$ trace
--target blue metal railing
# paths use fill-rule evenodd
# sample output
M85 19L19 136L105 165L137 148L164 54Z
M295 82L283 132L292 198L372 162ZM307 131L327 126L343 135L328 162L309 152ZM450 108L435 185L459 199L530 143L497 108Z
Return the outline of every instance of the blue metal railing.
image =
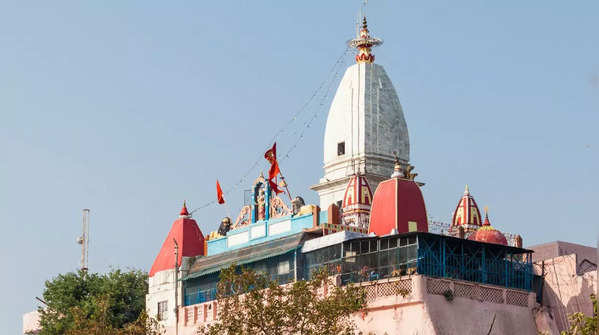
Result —
M184 305L187 306L202 303L216 299L217 289L215 288L204 290L186 290L184 298Z

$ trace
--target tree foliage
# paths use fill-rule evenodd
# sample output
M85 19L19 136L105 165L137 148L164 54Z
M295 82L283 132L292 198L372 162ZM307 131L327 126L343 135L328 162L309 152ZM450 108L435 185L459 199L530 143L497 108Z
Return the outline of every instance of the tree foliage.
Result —
M597 298L593 293L590 297L593 305L593 316L586 316L585 314L580 312L571 314L569 317L570 323L570 329L566 331L562 331L561 335L595 335L599 334L598 319L598 307Z
M319 271L308 281L297 281L291 284L282 286L264 275L244 268L240 273L233 266L221 271L217 294L218 302L218 320L214 323L203 326L198 330L198 334L205 335L223 334L228 335L236 334L245 335L253 334L268 335L295 334L304 335L329 334L354 334L355 326L350 319L351 314L363 309L366 304L365 292L361 287L353 286L341 287L334 285L325 270ZM329 289L327 294L322 294L325 286Z
M135 321L127 323L118 328L113 325L111 321L112 314L111 309L111 304L108 296L103 296L95 299L94 303L96 307L93 314L88 315L79 307L75 307L71 309L73 316L73 326L67 331L65 335L156 335L163 334L156 320L149 318L144 310L141 311L138 317Z
M118 330L131 327L144 318L145 304L145 296L148 290L147 275L140 271L128 271L114 270L106 274L89 273L83 272L62 274L55 278L46 282L43 297L47 304L45 308L39 310L40 316L41 335L88 334L113 334L110 329ZM97 332L93 332L86 327L97 328ZM79 333L75 331L83 331Z

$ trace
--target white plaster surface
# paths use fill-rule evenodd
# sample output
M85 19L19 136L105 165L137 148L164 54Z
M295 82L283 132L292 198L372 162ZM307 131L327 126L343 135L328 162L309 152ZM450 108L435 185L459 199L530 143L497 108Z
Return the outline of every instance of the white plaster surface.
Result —
M365 173L373 191L380 181L389 177L393 170L394 162L393 151L397 152L400 158L404 163L409 161L409 139L407 126L397 93L383 67L377 64L359 63L351 66L347 69L340 83L330 108L326 125L324 140L324 175L319 184L312 187L319 193L321 208L326 208L332 203L342 199L346 184L338 185L334 182L343 179L356 172ZM338 156L337 144L341 142L345 142L345 155Z
M275 235L283 233L291 230L291 221L289 220L284 220L286 221L279 222L272 224L269 225L269 235Z
M230 247L249 242L250 237L249 236L249 231L245 231L240 233L228 235L227 238L228 246Z
M265 225L260 225L251 228L251 239L259 238L260 237L264 237L266 234L266 229Z
M23 315L23 334L34 335L32 334L37 334L39 333L41 329L39 323L40 319L40 315L37 311L33 311Z
M166 330L166 334L170 333L174 334L174 328L176 324L175 303L175 288L174 284L175 276L175 269L171 269L158 272L148 279L149 287L148 293L146 296L146 311L150 317L157 319L158 311L158 302L167 301L168 313L166 320L159 321L160 326ZM178 302L181 306L182 298L182 293L181 295L182 286L180 282L178 285ZM184 274L180 272L179 274L180 278Z

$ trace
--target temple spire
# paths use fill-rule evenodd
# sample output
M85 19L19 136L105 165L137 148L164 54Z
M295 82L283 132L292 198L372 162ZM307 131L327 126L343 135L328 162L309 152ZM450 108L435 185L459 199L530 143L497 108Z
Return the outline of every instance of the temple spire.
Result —
M485 206L484 208L484 212L485 216L483 226L490 226L490 222L488 216L488 206Z
M183 206L179 214L180 217L189 217L189 213L187 208L186 205L186 201L184 201Z
M357 63L373 63L375 58L374 54L373 54L371 48L380 45L384 42L382 40L377 38L371 37L368 28L367 20L365 16L364 16L362 21L362 25L355 39L353 39L349 42L349 46L357 49L358 51L355 57Z

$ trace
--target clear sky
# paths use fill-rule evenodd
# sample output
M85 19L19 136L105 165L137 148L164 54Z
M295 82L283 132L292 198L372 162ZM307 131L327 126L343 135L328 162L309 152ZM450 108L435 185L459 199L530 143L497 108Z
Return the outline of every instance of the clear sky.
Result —
M42 292L44 280L78 267L81 208L91 208L90 270L103 272L112 267L149 269L185 198L193 208L215 199L215 178L228 190L250 170L241 187L226 195L233 217L241 207L244 192L266 164L262 159L254 170L250 168L270 144L275 131L287 125L278 139L280 153L287 151L298 138L306 121L316 116L298 146L281 165L293 192L314 203L317 195L308 189L322 176L322 140L330 94L310 101L311 94L328 78L341 76L332 64L345 52L345 41L353 37L359 1L111 1L0 2L0 213L2 262L0 324L4 334L19 334L22 314L37 307L34 297ZM599 195L599 38L598 1L419 1L371 0L368 7L369 28L386 43L375 51L378 63L385 67L399 94L410 132L411 161L423 182L429 216L448 222L467 182L479 206L489 205L492 224L502 230L522 234L525 246L559 239L593 246L596 242ZM226 208L212 205L194 214L204 233L215 230ZM310 104L293 123L288 121L308 100ZM351 56L342 57L343 68L352 63Z

